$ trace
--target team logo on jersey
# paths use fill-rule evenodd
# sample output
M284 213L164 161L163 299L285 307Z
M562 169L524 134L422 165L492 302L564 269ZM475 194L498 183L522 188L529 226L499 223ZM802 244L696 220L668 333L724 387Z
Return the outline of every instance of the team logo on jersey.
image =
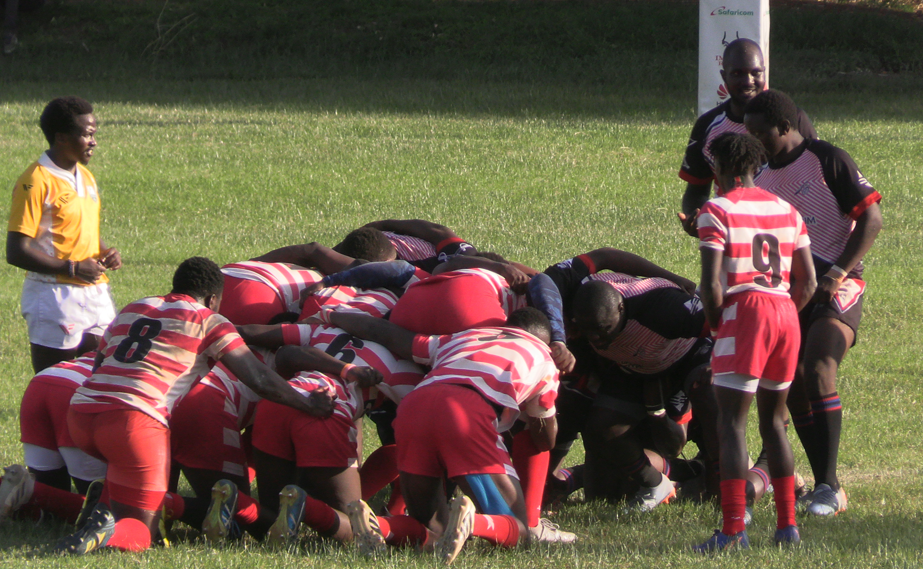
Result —
M23 190L28 192L29 191L35 186L32 184L23 184L22 187Z
M698 297L693 297L684 304L690 314L695 314L703 310L703 307L701 301Z
M573 258L570 259L561 262L556 265L555 266L560 269L570 269L573 263Z
M861 173L862 172L857 171L858 179L858 183L863 186L871 189L872 187L868 181Z
M808 194L810 190L810 184L809 182L805 182L795 191L794 195L798 196L796 195Z
M75 328L75 325L71 323L72 324L59 324L60 327L65 334L69 335L73 333Z

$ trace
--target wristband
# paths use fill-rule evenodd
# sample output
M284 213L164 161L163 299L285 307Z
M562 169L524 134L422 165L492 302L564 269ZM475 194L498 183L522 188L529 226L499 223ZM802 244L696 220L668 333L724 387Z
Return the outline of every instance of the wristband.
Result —
M356 367L354 364L347 364L341 369L340 374L340 378L346 381L349 370Z
M68 260L67 262L67 266L68 276L72 278L76 278L76 262L72 260Z
M838 282L841 282L846 279L848 272L837 266L833 265L824 276L832 279Z

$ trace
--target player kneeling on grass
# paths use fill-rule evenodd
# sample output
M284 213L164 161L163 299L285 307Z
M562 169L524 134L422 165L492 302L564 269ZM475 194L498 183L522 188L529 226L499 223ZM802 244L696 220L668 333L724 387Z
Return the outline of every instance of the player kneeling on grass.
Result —
M715 160L716 177L723 192L703 206L698 222L702 267L701 293L706 315L716 338L712 359L715 389L719 407L719 433L723 528L694 550L701 552L750 547L745 527L747 455L745 433L749 407L756 394L760 431L767 454L778 518L775 539L776 544L796 543L801 540L795 521L794 471L792 450L785 432L786 400L797 365L800 337L797 312L811 299L816 283L805 222L791 204L755 186L752 178L765 159L763 148L753 136L728 133L715 138L710 147Z
M417 335L390 322L358 315L336 312L330 315L331 323L356 336L383 344L398 355L432 367L419 386L402 399L394 422L400 483L409 515L377 518L363 501L354 502L348 508L353 530L361 551L371 553L386 545L417 545L436 552L446 563L454 560L470 534L507 547L531 541L523 495L498 433L508 430L522 411L538 447L553 447L556 428L554 403L559 379L549 350L550 325L546 317L537 309L527 308L513 312L503 327L474 329L443 336ZM458 485L465 494L456 497L447 512L445 478ZM480 513L475 515L475 502Z
M136 552L147 549L156 533L167 491L170 466L168 418L176 401L188 392L194 381L208 371L209 359L218 360L260 396L318 416L330 415L334 406L328 390L319 390L306 399L274 372L258 361L246 346L231 324L215 312L220 306L223 278L218 266L208 259L196 256L183 262L173 276L173 291L166 296L143 298L123 308L104 335L93 375L74 395L67 417L72 439L81 450L108 463L105 486L99 505L81 529L57 543L58 552L84 554L104 546ZM183 510L182 499L170 494L170 506L173 511Z

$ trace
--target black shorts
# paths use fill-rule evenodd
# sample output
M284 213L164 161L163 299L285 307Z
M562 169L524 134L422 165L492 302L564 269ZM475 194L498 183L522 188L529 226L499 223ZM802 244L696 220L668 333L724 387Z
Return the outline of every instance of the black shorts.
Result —
M856 340L858 336L858 328L861 320L864 295L861 295L858 299L847 311L841 312L830 302L821 304L812 302L809 302L799 314L799 318L802 337L802 343L807 336L808 331L812 324L819 319L824 318L830 318L845 323L854 333L853 342L851 346L855 345Z

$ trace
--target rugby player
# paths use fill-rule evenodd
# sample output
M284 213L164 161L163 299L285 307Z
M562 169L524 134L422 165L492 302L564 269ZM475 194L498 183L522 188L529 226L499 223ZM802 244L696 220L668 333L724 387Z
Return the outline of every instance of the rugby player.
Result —
M791 204L755 186L753 178L765 157L760 143L752 136L726 132L713 140L711 146L720 193L702 208L698 221L702 267L701 293L706 315L716 339L712 357L715 390L719 406L720 463L723 528L694 550L703 552L750 547L745 525L747 455L745 434L749 407L756 397L760 432L766 452L777 511L776 544L799 543L800 537L795 520L795 487L792 451L785 432L786 398L795 373L800 337L796 313L808 303L816 287L807 230L801 216Z
M755 176L756 184L794 205L806 222L817 279L816 292L800 314L802 338L801 358L789 398L789 407L793 423L810 462L816 483L807 509L812 515L831 516L846 509L847 497L838 480L836 470L843 414L836 383L837 369L850 348L854 345L860 321L865 287L862 259L873 244L882 226L881 195L872 187L846 152L826 142L805 138L796 128L797 108L792 100L782 92L769 89L746 104L745 117L746 128L762 143L768 154L768 165Z

